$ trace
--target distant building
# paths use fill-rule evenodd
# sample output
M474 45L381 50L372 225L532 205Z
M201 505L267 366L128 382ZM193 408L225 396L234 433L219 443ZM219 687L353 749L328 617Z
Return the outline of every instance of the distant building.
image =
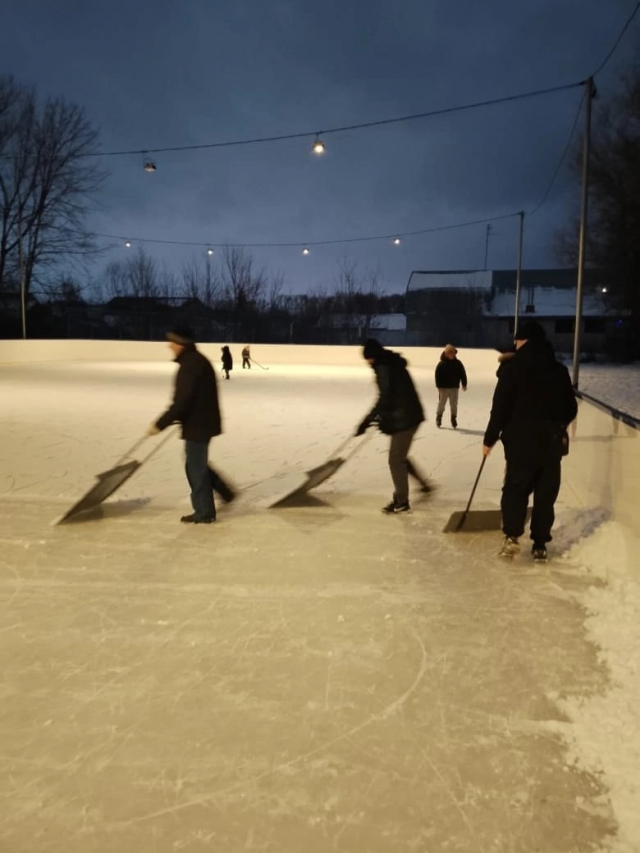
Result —
M464 346L483 347L498 347L513 339L517 270L480 271L418 271L411 274L406 293L407 344L440 346L448 340ZM572 351L575 322L577 271L569 269L522 270L520 293L519 316L538 320L558 351ZM585 352L600 352L606 338L614 332L619 319L618 313L607 305L608 285L597 270L585 270L581 348Z
M315 327L325 332L325 342L337 344L358 344L362 342L368 337L374 337L385 346L396 346L404 344L406 339L406 315L401 313L377 314L369 315L359 314L325 313L319 319Z

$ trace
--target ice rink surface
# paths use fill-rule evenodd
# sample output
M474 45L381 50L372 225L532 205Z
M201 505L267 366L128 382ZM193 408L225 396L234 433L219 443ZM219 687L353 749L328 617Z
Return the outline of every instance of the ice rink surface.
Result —
M301 507L272 510L264 504L285 474L315 467L353 430L375 398L373 374L363 362L347 368L273 366L271 370L236 371L220 386L225 434L211 443L210 460L243 491L212 526L181 526L179 516L190 509L179 438L170 442L92 517L64 526L51 526L141 435L169 401L174 364L95 362L3 366L0 370L0 607L0 852L97 853L195 851L286 853L441 853L581 853L605 849L617 831L603 779L578 765L561 732L568 722L558 699L586 698L607 688L607 673L589 636L577 594L594 584L566 554L591 522L568 487L560 495L553 563L535 568L527 555L509 565L496 560L500 533L444 535L441 530L452 511L463 509L478 468L495 376L468 363L469 393L460 395L459 430L435 429L432 369L412 371L429 415L414 444L414 461L440 485L437 493L414 500L412 515L385 518L379 509L391 496L386 437L377 435ZM497 507L504 464L499 447L489 459L478 493L476 508Z

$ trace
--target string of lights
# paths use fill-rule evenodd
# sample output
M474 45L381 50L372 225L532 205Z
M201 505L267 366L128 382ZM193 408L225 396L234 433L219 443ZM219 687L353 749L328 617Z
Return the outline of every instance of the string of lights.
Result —
M141 149L131 149L100 152L89 156L112 157L134 155L145 157L152 154L203 150L260 144L313 137L312 151L317 154L325 153L326 149L322 137L342 132L360 130L407 122L492 106L535 97L539 97L583 86L585 81L582 81L496 98L422 112L393 118L388 118L354 124L331 127L318 131L306 131L245 139L239 139L189 145L158 147L148 147ZM148 168L147 171L155 171Z
M323 137L342 132L355 131L430 118L547 95L584 86L588 78L576 82L490 99L397 117L326 128L320 131L307 131L244 139L228 140L220 142L126 150L99 152L96 156L109 157L136 155L145 157L144 168L150 173L156 170L155 162L148 158L150 154L204 150L260 144L313 137L312 152L318 155L325 154L326 148ZM640 9L639 1L625 23L612 47L591 77L594 78L601 73L616 51L629 27Z
M213 255L215 249L234 248L301 248L304 255L310 254L311 247L315 247L344 244L383 241L391 242L394 246L399 246L404 238L457 229L509 219L520 215L519 211L463 222L437 226L411 231L390 234L303 242L221 243L171 240L154 238L134 237L96 232L91 233L93 237L118 241L127 248L131 248L133 244L153 244L200 248L206 250L209 256Z

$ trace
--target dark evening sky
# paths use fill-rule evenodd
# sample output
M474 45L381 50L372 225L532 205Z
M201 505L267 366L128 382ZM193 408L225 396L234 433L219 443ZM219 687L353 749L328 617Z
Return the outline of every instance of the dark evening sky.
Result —
M533 0L529 2L446 0L326 0L319 2L232 0L147 1L11 0L3 4L0 38L0 70L36 87L41 94L61 95L82 105L99 129L103 151L189 145L309 131L308 138L210 150L156 154L157 173L145 173L140 155L104 158L111 175L91 224L96 231L138 238L218 243L298 243L294 248L252 249L258 264L284 272L287 290L299 292L335 277L338 259L348 256L364 267L379 266L387 290L403 290L412 269L482 268L486 225L406 238L396 247L388 240L313 247L307 258L300 251L306 242L401 233L533 209L540 201L565 145L582 95L581 88L450 115L325 136L327 152L321 158L310 153L313 131L417 113L577 82L592 74L610 50L636 0ZM526 222L525 266L554 266L550 240L578 192L563 171L544 207ZM493 224L488 266L508 269L516 264L517 219ZM638 45L636 21L597 81L602 96L611 92ZM183 261L206 250L145 244L150 254L179 268ZM106 257L123 258L127 250L118 242Z

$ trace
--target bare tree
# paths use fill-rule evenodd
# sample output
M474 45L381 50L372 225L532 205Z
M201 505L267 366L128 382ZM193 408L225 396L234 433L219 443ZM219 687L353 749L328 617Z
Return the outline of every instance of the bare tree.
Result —
M345 256L338 261L338 275L334 293L335 306L338 311L345 314L350 315L355 312L355 306L356 298L361 292L361 278L358 269L358 262L350 259Z
M97 283L97 289L102 299L107 301L116 297L130 296L148 298L162 296L160 284L161 280L155 260L148 255L142 246L139 246L133 256L107 264L101 277ZM163 270L166 284L166 276L174 276L165 266Z
M107 264L102 274L98 279L95 286L98 296L99 301L106 302L116 297L127 295L128 291L126 268L124 263L120 261L112 261Z
M256 305L259 301L265 289L266 275L264 270L254 271L254 262L253 257L243 246L223 246L222 255L223 268L222 273L222 282L226 298L236 311L243 311Z
M272 312L280 310L284 310L285 300L283 295L285 278L283 271L278 271L270 276L268 282L268 286L267 309Z
M21 266L26 291L49 269L62 261L81 258L97 252L97 248L84 223L92 198L102 185L105 175L91 155L97 152L97 133L87 119L82 108L61 99L49 99L39 105L34 91L23 86L7 75L0 78L0 281L18 282Z
M589 225L586 248L588 264L604 272L608 279L607 301L629 316L627 339L637 345L640 322L640 197L640 64L624 77L620 92L595 112L590 166ZM578 217L573 213L569 224L556 234L554 249L559 260L573 265L577 263L578 233ZM582 161L581 145L577 144L572 159L572 173L576 181L580 180Z
M202 264L199 258L193 258L182 266L182 291L185 296L199 299L207 306L213 308L220 300L222 293L222 287L219 275L212 262L211 256L207 256Z
M267 285L267 276L264 269L255 271L253 256L244 247L228 245L223 247L222 254L222 283L225 300L232 309L234 317L234 340L237 336L243 317L259 308Z
M163 261L157 274L156 279L156 292L159 297L164 298L169 298L177 296L179 287L178 283L178 279L174 271L168 265L166 261Z
M160 295L160 290L158 284L158 271L156 261L148 255L142 246L138 246L136 253L125 262L126 278L128 289L128 295L145 298L156 297Z

